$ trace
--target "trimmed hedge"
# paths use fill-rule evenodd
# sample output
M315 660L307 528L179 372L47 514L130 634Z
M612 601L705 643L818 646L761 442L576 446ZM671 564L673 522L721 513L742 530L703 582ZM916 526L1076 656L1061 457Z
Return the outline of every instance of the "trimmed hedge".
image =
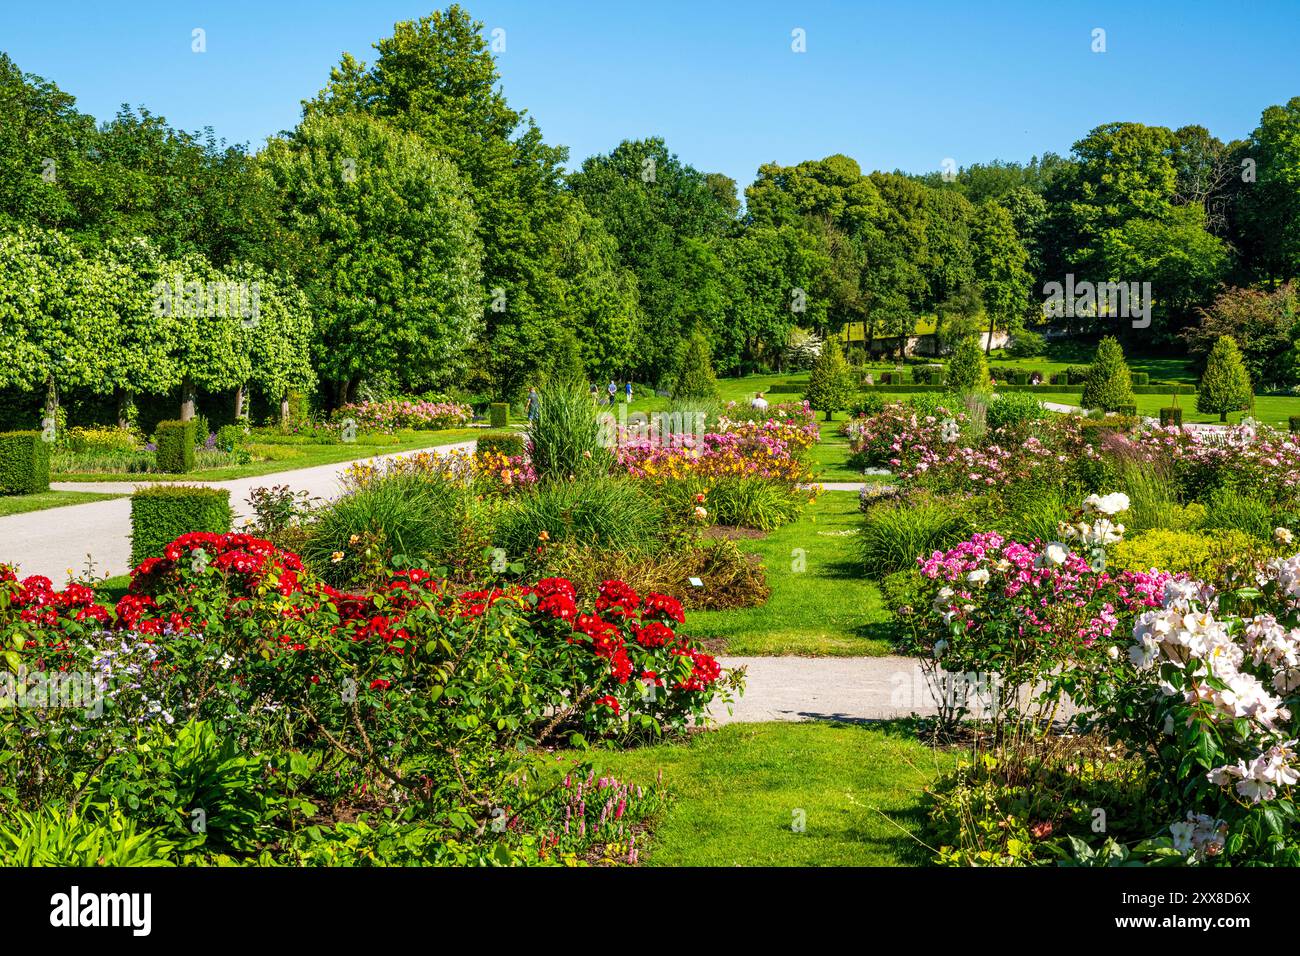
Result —
M1134 394L1168 394L1191 395L1195 394L1197 390L1194 385L1167 383L1163 384L1133 385L1132 390Z
M1300 416L1289 416L1289 426L1292 433L1300 432Z
M48 491L50 478L50 443L44 441L40 431L16 431L0 433L0 495L30 494Z
M230 506L230 491L223 489L178 485L156 485L136 491L131 497L131 560L133 567L147 558L161 556L166 545L183 534L194 532L227 533L231 530L233 516Z
M496 452L509 457L521 456L525 454L525 440L523 435L517 432L501 431L487 431L478 436L476 444L476 451L481 453Z
M489 407L490 419L490 424L493 429L502 429L507 427L509 423L509 405L506 403L491 403Z
M1127 403L1118 405L1114 409L1117 414L1129 417L1135 417L1137 414L1137 404Z
M1165 427L1176 426L1181 427L1182 423L1182 407L1162 407L1159 414L1161 427ZM1293 419L1293 426L1295 421L1297 419Z
M1132 371L1134 372L1130 372L1132 385L1137 386L1149 385L1149 373Z
M195 463L195 437L197 433L195 420L185 421L160 421L156 430L156 460L159 471L166 473L185 473L193 470Z

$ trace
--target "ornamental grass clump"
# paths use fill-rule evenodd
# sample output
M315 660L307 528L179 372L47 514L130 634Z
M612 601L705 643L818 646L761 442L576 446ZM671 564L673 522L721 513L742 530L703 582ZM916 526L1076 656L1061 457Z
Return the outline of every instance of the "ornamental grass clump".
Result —
M545 482L593 478L608 475L612 463L611 442L607 439L608 425L598 408L584 389L574 384L555 384L541 391L538 415L530 424L528 435L529 453L534 468L540 481Z

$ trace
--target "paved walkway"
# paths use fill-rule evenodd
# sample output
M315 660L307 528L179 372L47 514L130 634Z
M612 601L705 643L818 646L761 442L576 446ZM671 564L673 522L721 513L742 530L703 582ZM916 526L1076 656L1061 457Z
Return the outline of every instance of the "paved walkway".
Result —
M916 658L892 657L769 657L721 658L721 662L726 668L746 667L746 691L728 715L726 705L714 704L710 715L720 723L821 720L865 721L905 717L913 713L929 716L937 712L933 696Z
M20 575L39 574L50 577L57 585L65 581L70 568L80 576L89 561L96 576L115 576L130 572L130 499L121 498L0 517L0 563L18 563ZM236 527L250 513L246 499L252 488L283 485L329 501L341 493L341 476L354 462L350 461L273 473L256 477L214 482L188 481L183 483L229 489ZM137 488L158 482L51 483L52 490L78 490L129 494ZM473 448L474 441L428 447L425 451L441 452L456 448ZM374 461L414 454L415 449L361 460Z

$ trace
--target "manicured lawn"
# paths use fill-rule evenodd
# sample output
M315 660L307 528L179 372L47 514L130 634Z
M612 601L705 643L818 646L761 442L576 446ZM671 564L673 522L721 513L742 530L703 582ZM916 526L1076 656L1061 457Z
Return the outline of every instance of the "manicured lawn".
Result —
M823 413L818 415L821 441L812 447L809 453L816 481L821 483L832 482L857 482L865 480L860 472L848 467L847 460L849 453L848 439L839 434L839 430L845 420L849 417L847 413L835 413L833 422L825 422Z
M253 444L254 453L262 452L275 457L249 464L195 471L184 474L142 473L60 473L51 476L54 481L96 481L119 482L166 481L218 481L260 476L273 473L336 463L472 440L482 433L481 429L462 428L437 431L404 431L391 435L362 435L356 442L336 444Z
M35 494L0 497L0 516L4 516L50 509L121 497L121 495L84 492L58 491L49 491Z
M652 827L642 863L656 866L863 866L925 865L931 855L911 834L920 834L926 816L924 788L955 764L955 758L921 744L900 725L867 726L819 723L732 724L713 732L697 734L688 741L600 755L603 769L620 777L645 784L653 782L660 769L671 800ZM802 810L804 833L792 828Z
M1300 415L1300 396L1256 396L1253 416L1260 422L1285 429L1290 415ZM1171 395L1135 395L1138 414L1158 418L1160 409L1172 405ZM1196 412L1196 395L1179 395L1178 406L1183 409L1183 422L1219 422L1219 415ZM1078 406L1080 395L1066 393L1034 392L1041 400ZM1228 416L1229 423L1237 423L1244 417L1242 413L1233 413Z
M727 655L881 656L890 653L890 616L875 584L866 580L857 554L858 498L856 492L825 492L798 520L762 538L739 541L742 550L761 555L772 594L764 606L726 611L690 611L686 627L691 636L725 639Z

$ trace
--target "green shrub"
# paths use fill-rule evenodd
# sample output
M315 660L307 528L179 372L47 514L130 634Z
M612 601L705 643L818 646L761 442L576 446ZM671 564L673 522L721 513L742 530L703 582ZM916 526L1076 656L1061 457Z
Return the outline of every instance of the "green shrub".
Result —
M8 495L37 493L49 491L51 447L39 431L0 432L0 494Z
M509 423L509 405L506 403L491 403L489 407L490 419L490 424L493 429L502 429L507 427Z
M1289 427L1291 432L1294 433L1300 432L1300 416L1289 416Z
M537 419L530 424L531 454L536 473L541 481L596 477L607 474L612 460L610 449L612 442L607 422L582 386L569 384L549 386L542 394Z
M680 523L692 522L698 494L705 496L702 505L706 510L708 523L770 531L796 519L809 496L785 483L754 475L738 475L712 478L689 478L665 482L662 491L662 500L670 516Z
M1024 358L1042 356L1047 350L1046 341L1043 335L1022 329L1015 332L1006 352L1011 356Z
M973 529L968 516L955 508L951 502L896 502L879 503L868 510L863 518L860 537L861 551L867 574L873 577L882 577L890 573L914 567L919 556L952 547L967 537Z
M230 453L243 446L246 439L244 428L241 424L222 425L217 430L215 440L217 450Z
M1000 394L990 401L986 415L986 424L988 429L995 430L1002 428L1022 428L1034 422L1045 419L1051 414L1031 392L1010 392L1005 394Z
M1112 336L1106 336L1099 344L1095 361L1089 371L1082 398L1082 405L1088 409L1099 409L1107 411L1116 411L1122 406L1132 405L1134 401L1130 374L1120 343Z
M1029 385L1029 373L1026 371L1015 371L1012 376L1012 384L1021 385Z
M1147 571L1153 568L1174 573L1187 573L1204 580L1220 579L1225 568L1238 564L1258 550L1259 544L1251 535L1235 530L1221 530L1211 534L1183 530L1151 529L1130 536L1107 550L1108 563L1114 570Z
M476 451L480 453L499 453L509 457L521 456L525 454L526 445L524 436L520 433L507 431L485 431L476 438Z
M158 424L155 438L157 467L160 472L171 474L183 474L194 469L196 425L192 419L188 421L163 421Z
M475 530L484 518L464 486L439 474L398 474L382 477L353 490L317 513L309 529L311 535L300 551L305 562L331 584L340 588L364 582L376 562L386 564L398 556L436 566L451 566L463 558L478 559L474 546L481 543Z
M696 329L687 340L681 357L673 391L673 398L701 398L716 397L718 393L717 381L711 362L711 346L708 339L702 331Z
M129 428L107 427L75 427L66 432L67 446L73 453L133 453L141 449L142 443L137 435Z
M194 428L194 437L193 441L196 449L205 448L208 437L211 432L209 421L206 415L202 413L197 413L192 420Z
M913 567L886 575L882 580L880 587L885 606L896 616L905 618L918 608L924 608L930 599L929 581L923 576L917 568Z
M1145 386L1149 384L1149 373L1143 372L1135 372L1131 372L1131 383L1135 386Z
M1254 400L1250 377L1235 339L1227 335L1221 335L1215 343L1210 353L1197 395L1197 411L1203 413L1218 413L1221 421L1226 421L1228 412L1249 410Z
M231 530L232 516L229 490L179 485L155 485L135 492L131 497L131 561L134 566L147 558L161 556L166 545L183 534L194 532L227 533Z
M963 392L987 389L989 385L990 374L983 351L975 337L967 336L958 343L949 361L946 379L949 387L956 392Z
M826 421L831 421L834 413L846 409L851 402L855 388L851 371L844 359L837 340L829 337L824 344L816 363L812 368L804 397L812 409L825 412Z
M1160 423L1162 427L1176 426L1181 427L1182 423L1182 411L1181 407L1162 407L1160 410Z
M1125 403L1116 406L1114 410L1118 415L1133 417L1137 415L1137 407L1135 403Z
M494 543L514 558L534 555L539 547L545 548L549 542L575 542L600 547L647 553L657 550L664 519L663 509L652 497L643 483L622 479L605 478L592 480L558 481L539 486L528 492L509 499L497 516Z
M1066 380L1063 384L1076 385L1082 385L1086 384L1090 371L1090 366L1069 366L1064 373Z
M1212 490L1206 503L1206 513L1204 524L1205 529L1234 529L1267 540L1271 539L1275 527L1272 509L1266 503L1235 487L1222 487Z

